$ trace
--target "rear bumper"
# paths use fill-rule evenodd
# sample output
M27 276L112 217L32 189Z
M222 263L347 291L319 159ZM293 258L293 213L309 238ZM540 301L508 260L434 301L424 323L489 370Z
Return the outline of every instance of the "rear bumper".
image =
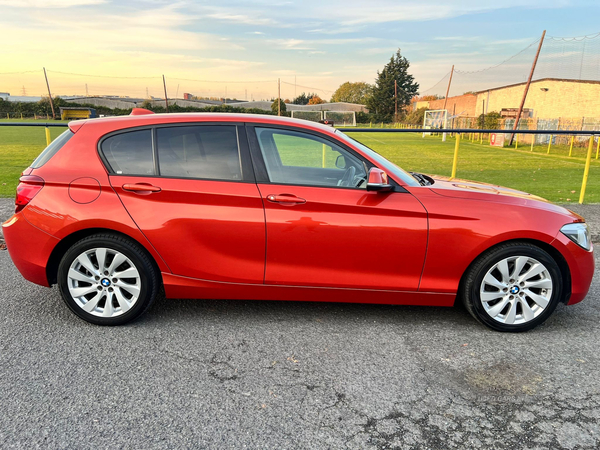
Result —
M586 296L589 290L592 280L595 268L595 263L593 251L586 251L574 243L560 232L552 243L552 245L559 250L565 259L569 267L571 279L571 295L567 302L568 305L576 304L583 300Z
M31 225L24 217L21 213L17 213L1 225L8 251L14 264L25 279L34 283L44 286L49 286L46 271L46 266L52 251L59 241L58 239L46 233Z

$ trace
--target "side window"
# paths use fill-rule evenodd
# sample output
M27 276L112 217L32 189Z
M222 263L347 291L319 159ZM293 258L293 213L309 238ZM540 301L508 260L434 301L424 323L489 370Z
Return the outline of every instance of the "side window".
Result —
M42 152L33 162L30 167L36 169L41 167L53 157L71 138L75 134L68 129L64 132L57 138L47 147Z
M115 174L124 175L155 175L151 130L148 129L121 133L110 137L104 140L101 145L101 150L110 167Z
M270 181L275 183L305 185L349 187L354 188L366 188L366 180L367 174L365 165L360 159L341 147L326 140L307 133L255 127L259 144Z
M230 180L242 180L242 175L237 133L236 127L231 125L201 125L197 126L157 127L157 143L159 167L161 176L173 177Z

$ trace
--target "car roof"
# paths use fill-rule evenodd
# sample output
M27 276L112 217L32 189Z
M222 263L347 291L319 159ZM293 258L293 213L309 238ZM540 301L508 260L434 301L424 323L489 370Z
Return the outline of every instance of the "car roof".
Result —
M79 120L69 122L69 127L73 132L77 132L83 125L97 127L104 129L112 129L116 130L134 127L163 124L180 123L224 122L265 124L297 127L321 132L332 135L336 132L333 127L306 120L270 115L243 113L172 113L154 114L150 114L118 116Z

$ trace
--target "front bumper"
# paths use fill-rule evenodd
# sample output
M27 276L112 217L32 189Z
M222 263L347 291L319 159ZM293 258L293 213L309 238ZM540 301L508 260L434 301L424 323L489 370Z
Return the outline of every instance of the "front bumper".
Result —
M52 251L59 242L58 239L40 230L29 223L24 217L20 211L2 224L2 228L8 251L14 264L25 279L34 283L44 286L49 286L46 270L47 264Z
M595 268L595 264L593 248L588 252L573 242L563 234L559 232L555 239L551 245L558 249L565 259L569 267L571 279L571 294L566 304L570 305L578 303L585 298L589 290L592 280Z

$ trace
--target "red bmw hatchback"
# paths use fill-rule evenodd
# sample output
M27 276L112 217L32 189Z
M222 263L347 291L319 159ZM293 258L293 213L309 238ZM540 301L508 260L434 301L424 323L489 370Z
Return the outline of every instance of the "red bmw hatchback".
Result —
M573 304L582 300L588 292L594 269L592 246L583 217L523 192L490 185L405 172L370 149L335 129L308 122L268 116L215 114L183 114L155 115L145 110L134 110L132 116L70 122L69 129L47 147L23 174L17 190L15 215L2 225L8 249L14 263L27 280L47 287L56 283L67 306L80 317L95 324L116 325L131 321L145 312L162 289L168 298L301 300L451 306L459 297L473 316L487 326L500 331L526 331L545 321L559 303Z

